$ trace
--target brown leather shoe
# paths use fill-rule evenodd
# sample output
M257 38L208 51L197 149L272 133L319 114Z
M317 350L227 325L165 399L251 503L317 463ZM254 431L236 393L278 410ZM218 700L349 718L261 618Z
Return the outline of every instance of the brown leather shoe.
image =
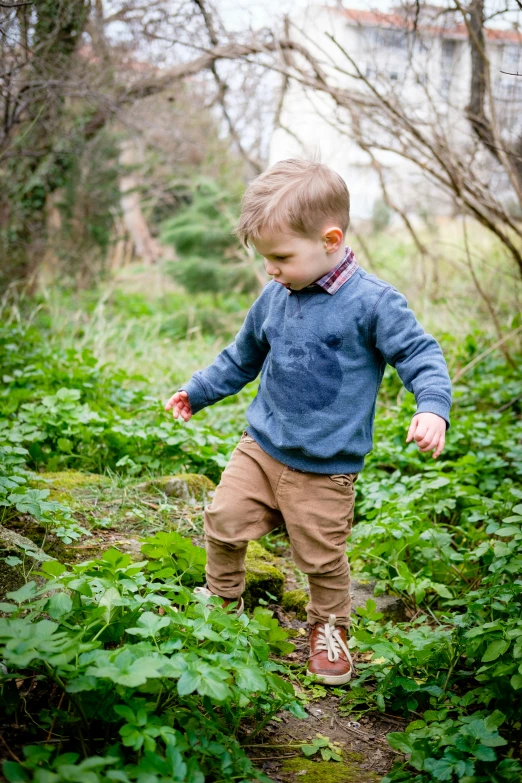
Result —
M349 682L352 676L353 662L347 644L347 632L345 627L335 625L336 616L331 614L327 623L318 623L311 627L310 634L310 656L308 661L307 672L313 675L326 685L339 685Z

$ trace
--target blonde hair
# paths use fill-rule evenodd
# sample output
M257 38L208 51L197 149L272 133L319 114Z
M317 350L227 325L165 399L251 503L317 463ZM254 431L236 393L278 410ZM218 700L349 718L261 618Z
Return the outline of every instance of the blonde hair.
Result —
M350 207L350 197L346 184L341 176L324 164L292 158L278 162L251 182L243 197L240 220L235 232L239 239L246 246L259 237L262 230L273 231L289 229L297 234L309 237L318 237L326 222L330 221L345 232L349 227Z

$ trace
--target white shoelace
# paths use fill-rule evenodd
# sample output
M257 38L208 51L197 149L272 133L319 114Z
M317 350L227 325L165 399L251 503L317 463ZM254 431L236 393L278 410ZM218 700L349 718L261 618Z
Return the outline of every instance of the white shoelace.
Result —
M339 630L335 628L336 619L336 615L330 615L328 623L325 623L323 627L319 628L317 647L318 650L326 650L328 655L329 662L335 662L339 659L339 655L341 651L345 654L351 666L353 667L352 659L349 651L342 639Z

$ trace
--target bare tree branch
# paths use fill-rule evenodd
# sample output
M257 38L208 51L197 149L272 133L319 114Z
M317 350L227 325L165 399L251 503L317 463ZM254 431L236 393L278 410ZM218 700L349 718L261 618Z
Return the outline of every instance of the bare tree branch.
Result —
M226 103L226 94L228 87L226 83L220 76L217 69L216 60L210 64L210 69L217 87L217 94L221 109L229 130L231 136L235 143L238 150L242 156L252 167L256 175L262 172L262 166L260 161L253 159L245 149L239 134L232 119ZM193 0L203 17L210 41L213 47L219 47L219 41L211 16L204 0Z

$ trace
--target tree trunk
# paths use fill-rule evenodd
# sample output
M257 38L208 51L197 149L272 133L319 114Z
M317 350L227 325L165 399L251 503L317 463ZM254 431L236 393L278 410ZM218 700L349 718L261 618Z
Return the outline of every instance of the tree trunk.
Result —
M120 163L127 170L120 178L121 205L124 223L133 244L135 254L148 266L153 265L163 256L161 246L151 234L141 207L141 199L138 179L135 168L141 163L141 152L135 140L128 140L122 143L120 158Z

